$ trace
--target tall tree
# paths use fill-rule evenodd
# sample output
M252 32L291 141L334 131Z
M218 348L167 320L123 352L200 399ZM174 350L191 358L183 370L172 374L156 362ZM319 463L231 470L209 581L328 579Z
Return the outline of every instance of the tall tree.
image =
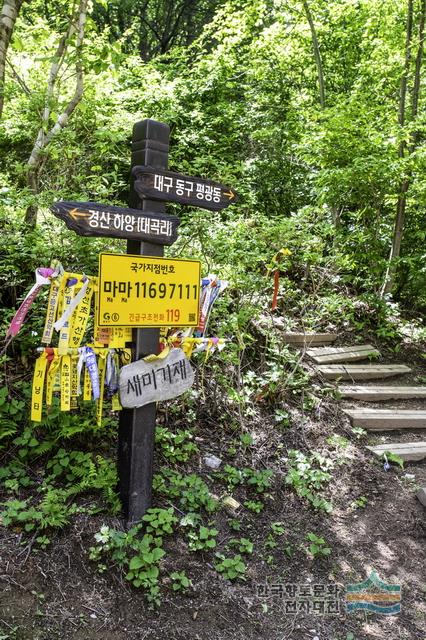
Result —
M192 43L201 32L204 26L209 23L218 7L222 4L222 0L176 0L172 2L168 0L113 0L104 4L99 3L94 5L93 19L99 29L107 28L114 39L123 38L126 51L139 54L144 61L148 61L157 55L166 53L176 46L186 46Z
M400 184L397 202L391 250L381 291L382 295L391 292L394 285L396 270L396 260L400 257L402 241L406 217L408 191L413 178L412 169L406 169ZM402 130L407 124L407 116L408 82L412 64L413 30L414 11L413 0L408 0L407 11L405 57L404 69L401 77L398 118L399 124ZM420 93L421 72L424 48L424 34L426 15L426 0L421 0L418 27L418 37L417 52L414 69L413 85L409 118L411 125L415 124L417 118ZM418 139L418 133L413 126L409 138L408 145L405 137L401 136L398 152L399 157L402 161L415 151Z
M4 106L4 94L5 78L6 58L8 49L14 29L15 23L24 0L4 0L0 16L0 119L2 115Z
M314 22L311 10L307 0L303 0L303 6L309 25L311 32L313 50L317 69L320 106L323 110L325 107L325 85L322 61L316 28Z
M84 84L84 73L82 57L87 11L88 0L80 0L77 5L73 5L67 30L61 37L52 60L45 93L44 106L42 113L40 125L34 145L27 163L27 184L33 194L38 195L40 178L47 148L52 140L67 124L72 114L83 96ZM71 43L75 36L75 48L72 59L75 65L75 82L74 91L70 99L58 111L58 115L52 119L53 106L56 101L55 94L58 90L59 74L67 59ZM27 209L25 221L31 226L35 226L37 219L37 206L34 201Z

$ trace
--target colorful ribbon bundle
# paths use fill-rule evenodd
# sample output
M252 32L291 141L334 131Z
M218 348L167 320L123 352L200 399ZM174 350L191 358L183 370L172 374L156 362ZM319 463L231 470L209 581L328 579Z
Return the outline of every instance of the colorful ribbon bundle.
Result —
M55 392L60 396L59 404L61 411L70 411L78 408L78 399L96 402L96 424L101 425L104 397L111 400L113 411L121 408L118 394L120 366L131 362L132 327L98 327L96 321L98 278L84 274L66 272L59 264L50 268L40 268L36 270L36 281L15 314L7 332L9 341L17 335L33 302L43 287L50 285L46 316L41 342L45 347L40 349L41 353L35 364L31 406L31 420L38 422L42 421L43 405L50 408ZM221 351L227 343L225 339L204 337L213 305L228 283L210 275L201 282L200 316L199 327L183 329L164 328L160 333L160 354L152 358L164 358L172 347L181 347L188 359L194 353L205 352L207 357L216 350ZM83 346L83 341L92 325L90 321L92 302L95 308L92 342ZM57 335L57 346L51 345Z
M215 275L210 275L205 278L203 278L201 284L200 307L200 318L199 325L194 332L194 337L204 337L213 305L219 296L228 286L228 282L217 279Z
M31 419L39 423L42 419L43 403L48 407L52 406L53 392L60 392L60 411L69 411L78 407L78 398L82 396L83 401L97 401L97 425L101 426L104 394L112 400L112 409L118 411L121 407L118 395L118 374L120 366L129 363L131 359L131 349L116 349L101 348L91 345L83 347L68 349L66 353L59 353L59 348L45 347L36 361L33 379L31 410Z
M228 340L216 337L206 338L187 337L183 335L175 334L161 340L160 347L161 351L170 348L170 346L179 347L184 351L185 355L189 358L195 353L206 352L206 358L217 350L219 352L223 350Z

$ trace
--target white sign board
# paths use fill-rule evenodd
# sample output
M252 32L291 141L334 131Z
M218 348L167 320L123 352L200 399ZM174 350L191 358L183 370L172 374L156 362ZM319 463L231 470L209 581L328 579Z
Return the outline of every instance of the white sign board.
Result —
M133 408L140 407L153 402L168 400L177 397L182 394L192 386L194 381L194 372L187 357L181 349L175 348L164 358L160 358L150 362L142 359L121 368L119 380L120 400L123 408Z

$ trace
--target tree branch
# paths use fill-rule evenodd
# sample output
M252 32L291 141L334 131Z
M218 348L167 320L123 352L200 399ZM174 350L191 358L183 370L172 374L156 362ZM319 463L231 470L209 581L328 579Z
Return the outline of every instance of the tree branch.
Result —
M27 163L27 182L30 189L34 194L38 193L39 180L42 161L42 153L53 139L67 124L70 117L81 100L84 89L84 73L82 61L82 53L87 13L88 0L80 0L77 12L73 9L69 26L66 33L61 37L52 62L47 83L45 102L42 116L42 120L35 143ZM70 40L76 32L76 80L74 92L63 111L59 114L53 126L49 129L49 122L54 92L57 85L59 72L64 62L67 53ZM37 207L33 204L28 207L26 215L26 222L33 227L36 223Z
M408 190L412 181L412 174L411 169L403 178L399 189L391 250L381 291L382 296L392 291L396 272L396 261L400 256L401 248L406 216ZM406 49L404 71L401 79L398 121L401 126L405 126L406 99L408 79L411 61L412 36L413 24L413 0L408 0L406 31ZM414 82L410 118L413 125L416 121L420 91L421 69L423 57L424 41L424 33L426 17L426 0L422 0L419 22L419 38L414 73ZM416 147L418 132L411 132L408 153L412 154ZM398 154L400 158L404 158L407 145L404 139L399 144Z
M316 30L310 9L307 0L303 0L303 5L308 22L311 30L312 42L317 69L318 81L320 104L322 109L326 108L325 107L325 85L323 71L323 67L317 35Z
M6 58L8 49L19 12L24 0L4 0L0 15L0 119L2 115L4 106L4 92L5 80Z

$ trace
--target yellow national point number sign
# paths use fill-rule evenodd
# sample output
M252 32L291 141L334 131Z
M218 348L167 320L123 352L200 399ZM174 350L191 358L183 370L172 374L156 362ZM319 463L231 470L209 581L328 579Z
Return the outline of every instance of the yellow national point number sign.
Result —
M121 254L100 253L99 258L99 280L98 327L124 327L199 326L199 306L201 266L199 261Z

